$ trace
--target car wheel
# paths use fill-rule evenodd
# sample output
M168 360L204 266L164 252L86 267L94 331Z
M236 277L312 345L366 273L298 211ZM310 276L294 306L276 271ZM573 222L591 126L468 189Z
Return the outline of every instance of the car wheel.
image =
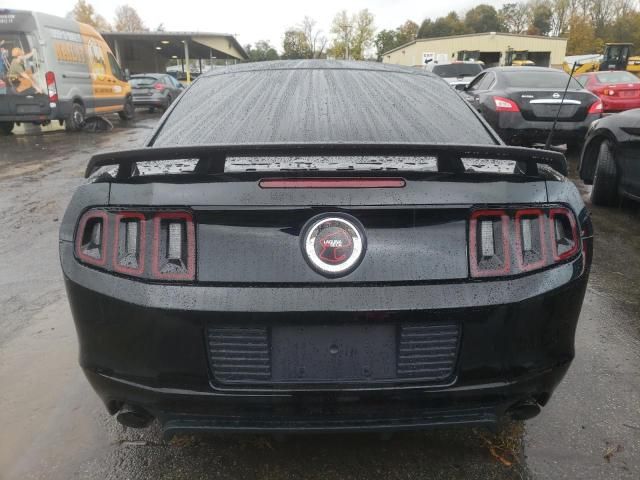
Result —
M165 111L167 110L173 101L173 99L171 95L168 95L166 99L166 104L163 109Z
M618 199L617 170L614 155L611 144L608 140L604 140L601 144L597 158L597 162L593 181L593 185L591 193L591 200L594 205L607 206L615 205Z
M14 123L12 122L0 122L0 130L3 134L7 135L11 134L12 131L14 127Z
M83 126L85 122L85 118L86 114L85 109L83 105L79 103L73 103L71 111L69 115L65 119L65 129L70 132L75 132L80 130Z
M134 106L131 98L127 98L125 102L124 107L122 111L118 112L120 119L124 121L128 121L133 119L135 114L135 108Z

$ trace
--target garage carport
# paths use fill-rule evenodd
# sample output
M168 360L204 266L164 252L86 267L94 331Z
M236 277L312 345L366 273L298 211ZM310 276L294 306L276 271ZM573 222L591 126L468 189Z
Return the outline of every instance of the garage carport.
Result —
M247 60L248 56L233 35L226 34L195 32L102 32L103 36L113 51L121 66L129 70L132 74L148 72L164 72L167 64L172 60L179 61L186 76L187 83L191 81L191 68L188 68L192 60L198 60L199 72L202 72L202 61L222 60L233 63L239 60Z

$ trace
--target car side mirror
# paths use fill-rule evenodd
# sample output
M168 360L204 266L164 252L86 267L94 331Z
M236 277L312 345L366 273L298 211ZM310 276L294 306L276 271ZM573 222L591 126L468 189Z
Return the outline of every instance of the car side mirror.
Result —
M129 81L131 77L130 70L127 68L125 68L124 71L124 79L127 81Z

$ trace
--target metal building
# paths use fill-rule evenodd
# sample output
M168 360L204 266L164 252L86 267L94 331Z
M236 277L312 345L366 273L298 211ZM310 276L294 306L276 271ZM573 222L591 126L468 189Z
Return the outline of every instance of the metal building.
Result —
M154 32L101 32L103 37L109 45L121 66L129 70L132 74L148 72L164 72L167 64L173 61L181 65L187 81L190 81L192 68L185 68L185 65L193 67L194 63L199 66L202 72L202 61L221 60L227 60L231 62L248 59L248 56L234 36L226 34L195 32Z
M540 66L561 68L566 54L567 38L543 36L522 35L505 33L488 32L484 33L461 35L445 37L419 39L396 48L383 54L383 62L408 66L421 67L430 62L446 63L456 60L479 60L484 62L486 67L516 64L534 64Z

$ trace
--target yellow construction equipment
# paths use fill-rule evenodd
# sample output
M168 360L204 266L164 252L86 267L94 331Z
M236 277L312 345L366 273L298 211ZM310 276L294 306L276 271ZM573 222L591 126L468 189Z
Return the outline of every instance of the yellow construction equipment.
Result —
M510 48L506 53L505 64L507 66L535 66L535 62L529 59L529 50L523 50L517 51Z
M579 55L566 58L562 68L569 74L572 70L574 64L577 64L573 71L575 75L583 73L598 71L621 70L626 70L640 76L640 56L631 56L633 44L629 43L606 43L604 49L603 55L595 54Z

